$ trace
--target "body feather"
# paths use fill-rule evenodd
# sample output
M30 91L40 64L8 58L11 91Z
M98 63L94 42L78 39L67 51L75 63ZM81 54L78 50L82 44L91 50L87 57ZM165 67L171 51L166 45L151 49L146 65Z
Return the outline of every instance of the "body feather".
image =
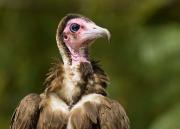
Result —
M44 93L40 95L35 94L31 94L27 96L21 101L19 105L16 109L12 118L11 125L11 129L66 129L64 128L71 129L129 129L129 121L127 116L124 110L121 105L117 102L106 97L105 89L109 81L108 77L105 73L99 66L96 62L92 62L92 70L91 74L83 73L83 70L85 73L90 66L83 66L80 70L83 74L84 78L86 79L85 84L85 88L81 89L81 95L77 102L72 105L68 105L68 102L62 98L58 94L59 90L63 89L63 80L65 75L64 72L64 68L60 61L54 64L54 67L51 68L45 81L46 87ZM55 97L57 99L53 99L51 96Z

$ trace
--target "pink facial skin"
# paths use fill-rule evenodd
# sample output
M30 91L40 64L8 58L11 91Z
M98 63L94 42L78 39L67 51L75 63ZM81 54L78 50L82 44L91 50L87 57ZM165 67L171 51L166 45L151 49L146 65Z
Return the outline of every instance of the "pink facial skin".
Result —
M108 30L104 28L97 26L94 22L85 20L86 19L80 18L76 18L71 20L67 23L67 24L63 32L63 40L68 48L71 54L72 62L76 63L79 62L89 62L88 59L88 55L87 51L90 44L98 38L103 37L108 37L109 39L110 34ZM80 27L76 32L71 32L70 28L72 24L74 24L75 23L81 26Z
M88 22L83 19L77 18L75 19L73 19L68 22L64 30L63 34L65 35L64 39L64 43L65 42L67 46L72 47L70 48L74 50L75 51L79 51L77 50L81 47L83 47L83 45L88 45L84 42L86 42L86 40L88 40L84 34L87 31L90 24L95 24L92 22ZM73 24L74 23L76 23L80 25L80 29L76 32L74 33L70 31L70 27L72 23Z
M73 19L68 22L63 32L64 37L64 41L69 50L71 54L72 61L73 63L82 62L88 62L88 61L86 57L87 55L84 53L80 53L79 50L84 44L84 47L88 47L87 44L84 43L85 41L83 34L87 29L86 25L89 23L84 20L79 18L76 19ZM74 23L76 23L80 25L80 29L76 32L74 33L70 31L70 26Z

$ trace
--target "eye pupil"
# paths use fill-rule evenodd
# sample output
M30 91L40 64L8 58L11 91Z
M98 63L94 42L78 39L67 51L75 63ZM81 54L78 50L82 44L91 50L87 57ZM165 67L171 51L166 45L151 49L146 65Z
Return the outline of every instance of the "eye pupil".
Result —
M76 23L73 23L70 27L70 31L74 33L78 31L80 29L80 25Z

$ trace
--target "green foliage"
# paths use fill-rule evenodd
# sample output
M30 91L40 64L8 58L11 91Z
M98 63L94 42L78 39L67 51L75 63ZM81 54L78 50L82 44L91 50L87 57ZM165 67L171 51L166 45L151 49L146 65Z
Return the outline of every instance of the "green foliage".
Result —
M0 0L0 80L0 128L4 129L8 128L11 115L21 98L31 92L41 93L45 87L42 84L46 74L54 59L60 57L55 40L55 33L59 20L67 13L73 12L83 14L90 18L98 24L107 28L112 32L112 44L106 44L103 40L99 40L92 46L91 55L94 59L101 60L101 64L110 77L111 83L108 88L109 94L112 98L119 100L126 109L131 121L131 129L179 129L180 107L179 103L180 99L180 39L180 2L177 0L101 0L47 0L29 1L17 0L14 2L11 0Z
M180 120L180 104L176 104L178 105L172 106L174 107L161 115L163 116L158 117L155 121L151 126L150 129L179 129L180 127L179 118Z

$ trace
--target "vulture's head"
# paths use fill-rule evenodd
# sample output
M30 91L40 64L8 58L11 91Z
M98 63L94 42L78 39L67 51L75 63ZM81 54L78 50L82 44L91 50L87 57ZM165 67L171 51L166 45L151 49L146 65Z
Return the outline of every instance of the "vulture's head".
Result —
M68 14L61 20L58 26L56 37L57 42L58 46L59 49L63 59L63 62L70 65L74 63L83 62L89 62L88 48L96 39L101 38L108 38L106 39L110 40L110 33L108 30L97 25L92 21L86 17L83 16L78 14Z

